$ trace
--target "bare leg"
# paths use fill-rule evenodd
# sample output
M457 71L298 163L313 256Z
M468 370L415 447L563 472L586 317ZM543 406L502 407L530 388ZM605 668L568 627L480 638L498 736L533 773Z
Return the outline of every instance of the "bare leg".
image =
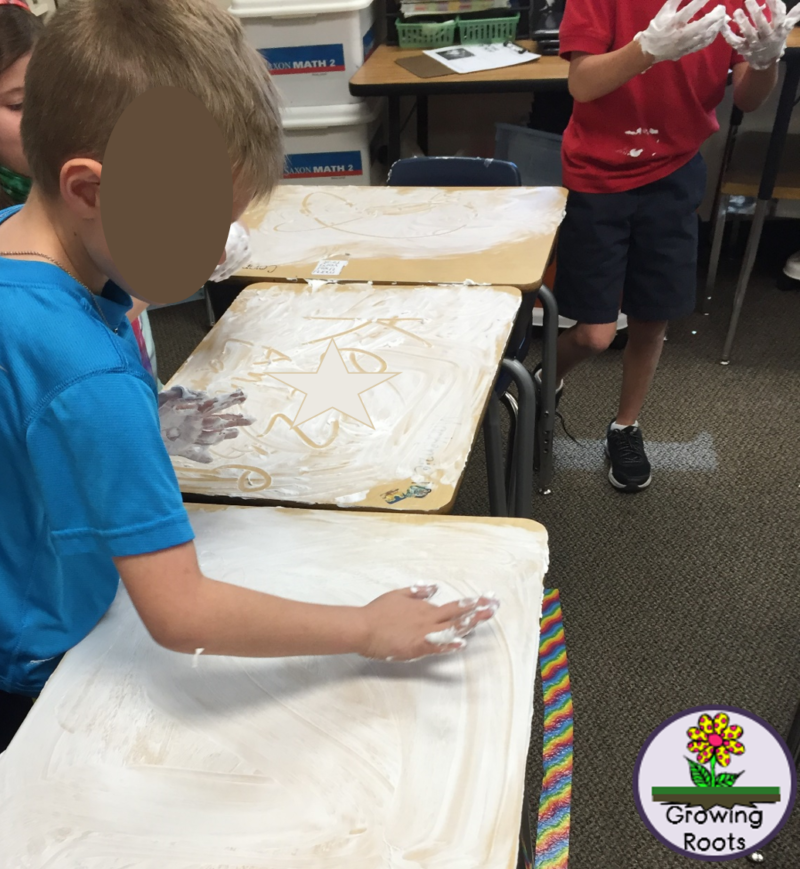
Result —
M585 360L604 351L613 340L616 332L616 321L605 324L577 324L561 334L558 339L557 350L556 381L558 384L568 372Z
M636 422L653 379L662 352L667 325L667 321L643 321L628 317L628 341L623 358L623 378L619 409L616 420L619 425L626 426Z

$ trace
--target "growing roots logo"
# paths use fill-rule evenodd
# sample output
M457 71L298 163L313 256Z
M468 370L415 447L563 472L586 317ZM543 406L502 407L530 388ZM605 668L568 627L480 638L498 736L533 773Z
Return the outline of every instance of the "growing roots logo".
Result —
M701 708L683 711L670 718L652 733L639 754L634 775L634 796L639 814L651 832L668 847L687 856L706 861L721 861L739 858L757 850L777 834L791 813L796 791L796 773L793 761L781 737L767 722L745 711L731 707Z

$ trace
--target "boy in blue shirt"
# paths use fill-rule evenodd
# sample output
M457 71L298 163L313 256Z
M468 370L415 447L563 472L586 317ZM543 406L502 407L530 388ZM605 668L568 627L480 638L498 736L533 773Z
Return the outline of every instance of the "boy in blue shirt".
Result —
M463 648L463 636L495 611L489 599L432 606L433 586L393 591L364 607L333 607L299 603L212 580L200 573L188 519L161 434L154 383L143 369L126 315L132 301L114 267L103 233L100 200L103 154L117 120L136 97L155 86L181 86L202 100L224 135L234 170L233 223L253 198L267 195L283 174L282 140L274 90L262 59L244 40L238 21L208 0L72 0L56 13L38 44L28 67L22 134L34 184L25 206L0 212L0 690L0 721L17 714L22 696L35 697L63 654L89 632L111 604L121 578L153 639L171 649L189 654L200 648L213 655L266 656L356 653L372 658L404 660ZM460 638L446 645L433 645L425 636L449 627L455 627Z

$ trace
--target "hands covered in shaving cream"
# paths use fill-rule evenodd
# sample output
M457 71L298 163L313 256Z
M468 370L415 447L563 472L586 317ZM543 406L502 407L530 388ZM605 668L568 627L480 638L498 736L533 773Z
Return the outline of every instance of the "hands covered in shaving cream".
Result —
M212 398L203 392L194 391L180 386L176 386L160 393L158 397L159 413L162 437L170 455L179 456L201 463L209 463L213 460L208 447L239 435L238 427L252 424L255 420L244 415L222 412L234 406L242 404L247 398L241 390Z
M438 590L437 585L426 585L397 590L384 594L363 608L365 627L363 657L388 661L409 662L431 655L453 653L466 647L466 638L479 624L492 618L499 607L499 601L491 595L471 598L438 606L430 602Z
M682 57L705 48L712 44L720 33L734 50L741 54L755 70L765 70L782 58L789 33L800 21L800 6L796 6L788 15L783 0L766 0L766 6L760 6L757 0L745 0L746 13L738 8L730 18L723 4L718 5L697 20L692 20L707 4L708 0L692 0L684 8L678 9L682 0L668 0L646 28L635 37L643 52L653 57L654 63L667 60L677 61ZM738 34L730 27L731 20L737 26ZM764 11L769 10L769 19Z
M733 49L743 56L750 66L757 70L766 70L783 57L788 36L791 31L800 21L800 5L796 6L787 14L786 7L782 0L766 0L766 6L762 7L754 0L744 0L749 17L740 8L735 11L732 18L740 33L734 33L727 20L722 31L724 38ZM764 9L769 9L770 16L768 21Z
M728 17L724 5L719 5L696 21L691 21L707 4L708 0L693 0L679 11L680 0L668 0L645 29L633 38L638 41L643 52L653 57L655 63L668 60L676 61L682 57L710 46L725 26Z

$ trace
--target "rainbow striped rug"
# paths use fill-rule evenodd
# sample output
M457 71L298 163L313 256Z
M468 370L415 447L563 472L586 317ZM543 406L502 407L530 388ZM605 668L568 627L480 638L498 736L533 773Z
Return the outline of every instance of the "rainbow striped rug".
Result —
M544 592L540 637L539 659L544 699L543 776L539 805L534 869L567 869L568 861L573 759L573 710L561 607L558 589L551 589ZM532 866L526 854L525 867Z

